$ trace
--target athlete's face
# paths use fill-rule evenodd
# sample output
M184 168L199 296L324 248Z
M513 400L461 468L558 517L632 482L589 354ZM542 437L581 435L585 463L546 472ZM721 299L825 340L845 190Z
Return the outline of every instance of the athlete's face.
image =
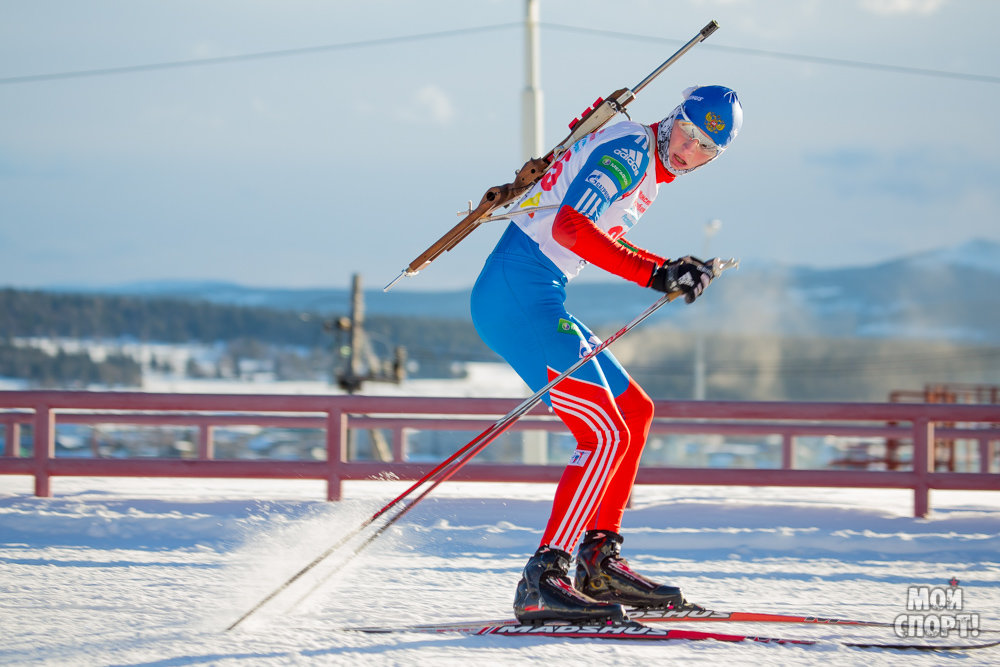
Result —
M706 163L716 155L717 149L698 127L689 122L677 119L674 122L669 141L668 150L668 159L670 166L678 170L689 170L702 165Z

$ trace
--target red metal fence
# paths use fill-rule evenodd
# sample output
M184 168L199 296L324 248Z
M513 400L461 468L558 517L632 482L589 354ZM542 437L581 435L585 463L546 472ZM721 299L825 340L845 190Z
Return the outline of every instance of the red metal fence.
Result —
M4 429L4 450L0 460L0 474L32 475L36 496L50 496L52 476L98 476L307 479L326 480L329 500L340 499L342 481L391 478L418 480L436 464L407 461L407 436L414 431L480 431L519 404L519 399L348 396L169 394L118 392L0 391L0 424ZM640 484L887 488L914 490L914 515L925 516L929 510L929 490L1000 490L1000 405L687 401L658 401L651 437L669 435L768 436L781 438L780 469L642 466L636 482ZM56 426L62 424L123 424L189 427L198 431L196 449L189 458L86 458L55 456ZM238 425L321 429L325 439L325 460L222 460L215 457L214 429ZM806 469L796 468L797 439L811 436L908 441L912 448L912 464L908 470ZM563 466L473 462L452 478L457 481L519 482L556 482ZM391 434L388 461L348 460L348 433L371 428ZM938 472L935 460L935 442L941 440L968 442L976 453L978 472ZM566 431L541 405L520 420L511 430ZM31 428L31 457L19 456L22 427ZM456 436L455 449L466 443L464 436Z

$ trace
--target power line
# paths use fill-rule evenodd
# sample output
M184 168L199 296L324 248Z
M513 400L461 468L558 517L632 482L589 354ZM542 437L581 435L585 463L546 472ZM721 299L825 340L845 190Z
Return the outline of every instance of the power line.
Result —
M518 22L475 27L341 43L216 57L96 69L69 71L46 74L19 76L0 78L0 85L17 84L123 74L170 69L220 65L267 59L306 55L325 52L392 45L402 43L445 38L507 29L520 26Z
M392 45L401 43L448 38L470 34L505 30L522 26L521 21L500 24L324 45L206 58L137 65L0 78L0 85L6 85L134 73L170 69L211 66L267 59L307 55L317 53ZM996 84L1000 83L1000 76L984 75L815 56L768 50L704 43L704 49L761 57L889 72L893 73L954 79ZM639 41L678 44L684 40L552 23L539 23L541 27L551 30Z
M824 57L742 47L725 46L706 42L700 46L704 49L801 62L809 62L826 65L884 71L915 75L967 80L986 83L1000 83L1000 76L983 75L886 64ZM625 39L663 43L683 43L683 41L665 38L552 23L540 23L542 27L554 30Z

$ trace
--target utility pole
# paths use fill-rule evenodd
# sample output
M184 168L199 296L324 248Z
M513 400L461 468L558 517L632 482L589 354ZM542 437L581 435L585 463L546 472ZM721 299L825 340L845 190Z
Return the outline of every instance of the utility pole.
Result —
M375 355L364 327L364 299L360 274L354 274L352 281L351 314L349 318L341 317L334 323L336 330L349 334L349 343L343 347L338 344L337 352L339 356L346 357L346 361L336 373L336 383L349 394L357 392L365 381L375 381L399 383L405 378L405 347L396 347L393 362L381 362Z
M526 161L540 156L544 153L543 140L543 114L542 93L540 87L540 67L539 6L539 0L526 0L525 29L525 87L522 94L522 158Z
M543 101L540 86L540 69L539 0L525 0L525 87L522 94L522 159L526 161L542 156L545 152L543 133ZM522 436L522 462L528 464L548 464L548 434L544 432L524 432Z
M540 69L539 0L525 0L525 87L522 94L522 159L526 161L542 156L545 152L543 133L543 109L542 92L540 88ZM543 465L548 463L548 434L544 432L522 432L522 462L526 464L536 464Z
M405 379L405 369L406 357L405 348L397 345L393 362L382 362L376 357L364 328L364 300L360 274L354 274L352 279L351 314L349 318L341 317L335 322L328 323L327 329L349 333L349 343L344 347L338 342L336 346L337 356L346 357L346 363L337 370L335 377L337 384L350 395L359 391L365 381L377 381L399 383ZM369 434L375 456L382 461L392 461L392 456L389 444L379 429L370 429ZM348 458L354 458L356 453L355 434L350 433L347 442Z

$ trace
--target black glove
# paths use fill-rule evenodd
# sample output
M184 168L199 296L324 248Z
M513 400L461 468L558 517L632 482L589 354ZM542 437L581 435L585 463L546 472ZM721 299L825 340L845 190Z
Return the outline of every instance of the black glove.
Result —
M713 262L705 262L690 255L676 260L669 260L655 270L647 286L661 292L667 293L684 292L686 303L692 303L703 291L709 284L714 277Z

